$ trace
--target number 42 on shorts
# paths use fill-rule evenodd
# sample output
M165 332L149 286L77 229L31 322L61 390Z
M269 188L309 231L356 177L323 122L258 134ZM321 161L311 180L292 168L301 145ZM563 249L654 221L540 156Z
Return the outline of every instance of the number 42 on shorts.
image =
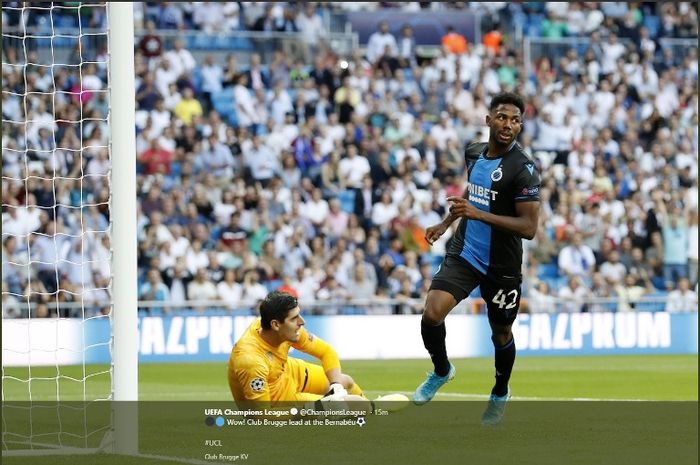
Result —
M516 305L517 300L518 296L518 290L514 289L505 294L504 289L499 289L495 296L493 297L492 302L498 305L498 309L504 309L508 310L513 309ZM510 302L507 302L508 298L511 298Z

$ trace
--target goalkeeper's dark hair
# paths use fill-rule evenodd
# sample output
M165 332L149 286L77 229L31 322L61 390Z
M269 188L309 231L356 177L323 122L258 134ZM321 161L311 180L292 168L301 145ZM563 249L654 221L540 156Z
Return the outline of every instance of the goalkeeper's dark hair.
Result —
M271 321L276 320L280 322L283 322L287 316L288 312L298 306L298 302L296 298L288 293L277 291L273 291L267 295L260 305L261 325L263 329L271 329Z
M496 109L499 105L504 104L511 104L515 106L520 110L521 114L524 114L525 105L523 99L518 95L514 93L510 92L502 92L493 97L491 101L489 110L492 111Z

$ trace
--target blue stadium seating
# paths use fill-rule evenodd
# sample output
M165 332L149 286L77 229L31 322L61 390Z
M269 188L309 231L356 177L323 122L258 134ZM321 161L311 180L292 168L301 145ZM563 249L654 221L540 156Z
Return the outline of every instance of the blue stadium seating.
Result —
M71 15L67 15L53 15L54 28L73 28L77 27L76 17Z
M266 288L269 292L271 292L279 288L283 284L282 280L271 280L269 281L265 281L262 283Z
M355 197L355 190L346 190L339 192L338 196L341 206L342 210L348 213L353 213L354 209Z
M657 38L661 24L659 16L654 15L647 15L643 17L642 26L646 27L649 31L650 37L654 39Z
M665 310L665 302L646 302L644 303L639 303L635 305L635 310L639 312L645 311L648 312L656 312ZM666 291L657 291L647 295L647 297L664 297L668 295Z
M238 122L233 95L233 87L228 87L216 94L212 95L212 103L215 110L232 126L236 128L238 127Z
M538 278L557 278L560 276L558 266L558 264L554 263L550 263L548 264L540 264L538 267L538 272L537 274Z
M531 14L528 19L525 26L524 30L526 36L531 37L540 37L542 29L542 23L544 19L544 15L538 14Z

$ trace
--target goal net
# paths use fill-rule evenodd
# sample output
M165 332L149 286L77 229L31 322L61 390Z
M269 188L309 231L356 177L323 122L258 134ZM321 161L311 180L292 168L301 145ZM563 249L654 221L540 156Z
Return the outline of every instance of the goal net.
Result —
M128 97L115 95L110 84L110 59L114 40L110 41L110 12L106 2L3 2L2 177L2 375L3 455L26 452L90 451L104 447L105 438L112 436L114 420L110 405L115 398L113 266L114 215L111 111L114 100Z

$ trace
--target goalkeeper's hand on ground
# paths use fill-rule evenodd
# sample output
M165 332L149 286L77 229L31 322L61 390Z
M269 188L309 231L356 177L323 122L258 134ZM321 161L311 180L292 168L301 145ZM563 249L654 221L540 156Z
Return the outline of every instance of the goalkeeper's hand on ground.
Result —
M339 383L332 383L329 389L321 400L322 402L335 401L340 401L344 400L348 393L346 389Z

